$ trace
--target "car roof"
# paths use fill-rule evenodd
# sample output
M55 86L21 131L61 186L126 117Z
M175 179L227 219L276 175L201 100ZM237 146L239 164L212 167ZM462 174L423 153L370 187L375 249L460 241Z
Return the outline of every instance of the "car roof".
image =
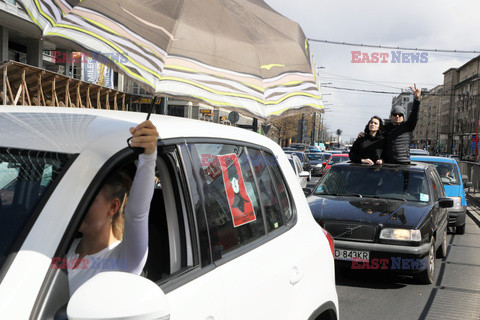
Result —
M348 154L342 154L334 153L330 155L333 157L347 157L350 155Z
M451 163L455 163L456 161L455 159L447 157L428 156L414 155L413 154L410 158L411 160L416 161L421 161L438 162Z
M137 125L146 119L146 113L80 108L13 106L0 106L0 147L16 148L68 153L78 153L85 149L93 148L102 154L104 149L116 152L126 147L126 140L130 137L129 128ZM152 114L150 119L155 125L159 134L159 139L200 137L205 138L220 138L250 142L253 141L279 153L282 149L270 139L255 132L240 128L185 118Z
M409 164L385 164L385 163L380 166L383 168L404 168L415 171L422 171L426 170L429 166L433 166L432 165L427 163L421 162L412 162ZM360 163L346 162L343 162L335 164L335 166L356 166L369 167L373 167L370 165L362 164Z

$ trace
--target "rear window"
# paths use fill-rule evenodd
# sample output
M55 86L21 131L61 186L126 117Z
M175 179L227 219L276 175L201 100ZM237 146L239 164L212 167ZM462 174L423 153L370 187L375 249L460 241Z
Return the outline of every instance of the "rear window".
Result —
M65 165L71 157L70 155L40 151L24 150L19 150L0 148L0 268L4 262L38 204L56 178L57 179Z
M328 164L331 165L336 163L345 162L349 160L349 157L331 157L330 162L329 160Z
M445 185L460 185L460 175L459 171L457 167L454 163L426 162L433 164L438 172L442 182Z

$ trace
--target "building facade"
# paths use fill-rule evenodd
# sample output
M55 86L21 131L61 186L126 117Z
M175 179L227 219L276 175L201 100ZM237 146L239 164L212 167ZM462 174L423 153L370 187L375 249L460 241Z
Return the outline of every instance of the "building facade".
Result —
M461 157L471 154L475 152L471 139L476 137L480 116L480 108L479 104L480 84L479 80L480 64L480 56L478 56L458 68L451 68L444 72L444 101L442 105L442 128L441 133L443 138L447 138L447 148L444 148L445 151L459 155Z

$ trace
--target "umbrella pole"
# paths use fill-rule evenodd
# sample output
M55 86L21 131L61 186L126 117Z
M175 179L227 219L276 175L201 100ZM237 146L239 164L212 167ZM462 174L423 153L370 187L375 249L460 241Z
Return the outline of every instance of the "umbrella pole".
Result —
M153 110L153 108L155 104L156 100L156 96L153 96L151 105L150 106L147 116L146 120L149 120L151 114Z
M135 153L140 154L144 153L145 149L140 147L132 147L130 144L130 140L133 138L131 137L127 139L127 141L128 147L132 149ZM151 114L156 101L156 97L154 96L153 96L151 105L150 105L146 120L149 120Z

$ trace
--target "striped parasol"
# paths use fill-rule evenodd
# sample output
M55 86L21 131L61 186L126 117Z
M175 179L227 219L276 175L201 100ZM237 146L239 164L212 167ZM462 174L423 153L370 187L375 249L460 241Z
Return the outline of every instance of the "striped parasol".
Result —
M43 36L51 41L72 49L96 53L108 59L109 65L128 76L154 94L204 102L213 106L224 107L265 120L282 115L297 113L303 108L322 109L322 102L313 69L313 64L306 37L298 24L277 13L261 0L116 0L108 1L78 0L20 0L30 17L43 31Z

